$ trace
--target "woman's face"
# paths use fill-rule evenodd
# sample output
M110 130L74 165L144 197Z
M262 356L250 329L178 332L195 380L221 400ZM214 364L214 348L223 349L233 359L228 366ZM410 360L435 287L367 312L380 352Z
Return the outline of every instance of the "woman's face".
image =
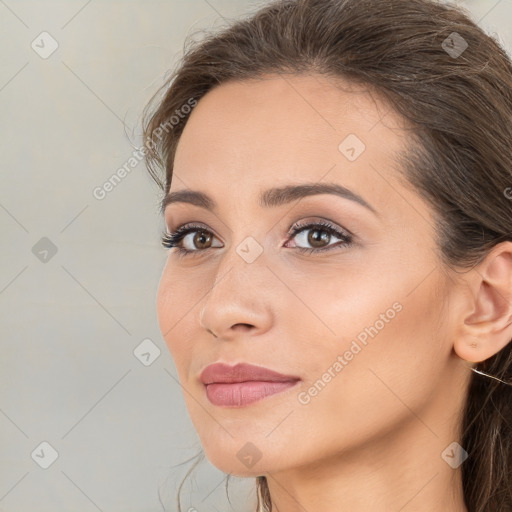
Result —
M408 145L409 131L389 109L361 88L344 91L323 77L309 76L268 77L264 80L223 84L201 99L189 118L177 148L171 191L197 191L208 195L215 208L209 209L185 202L172 202L166 206L165 219L170 233L186 224L201 225L178 244L194 253L179 255L176 248L170 249L156 298L160 328L174 360L183 390L185 402L208 459L222 471L241 476L258 475L325 462L336 454L362 454L365 450L390 449L398 439L434 440L437 427L453 421L464 393L452 393L463 377L460 360L453 351L453 328L445 313L455 284L442 271L435 251L432 212L420 196L400 184L394 156ZM241 406L212 404L199 377L203 369L216 361L232 365L243 361L301 379L280 392ZM332 193L305 195L267 192L307 184L340 186L361 197L368 204ZM293 236L288 234L294 227L324 222L334 230L321 226L306 227ZM439 455L446 446L445 439L439 439ZM264 193L269 205L259 200ZM308 253L299 249L318 249Z

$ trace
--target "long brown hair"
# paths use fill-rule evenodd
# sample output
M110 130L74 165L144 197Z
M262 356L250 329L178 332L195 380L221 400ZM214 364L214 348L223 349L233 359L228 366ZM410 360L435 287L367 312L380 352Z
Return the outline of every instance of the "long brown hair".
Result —
M512 237L512 66L509 57L498 41L484 32L464 9L430 0L277 0L215 32L208 33L200 40L187 40L183 59L145 108L143 119L147 169L166 194L170 188L175 150L187 120L182 107L198 101L211 89L228 81L254 79L270 73L318 73L334 78L338 77L371 87L413 126L410 147L399 168L403 177L432 207L436 220L436 243L442 263L450 268L469 269L482 260L495 245ZM470 455L462 466L464 500L469 512L512 512L512 388L493 379L473 373L461 424L462 446ZM508 381L512 381L512 348L510 343L496 355L477 365L477 369ZM266 478L260 475L256 480L259 511L270 511L272 507Z

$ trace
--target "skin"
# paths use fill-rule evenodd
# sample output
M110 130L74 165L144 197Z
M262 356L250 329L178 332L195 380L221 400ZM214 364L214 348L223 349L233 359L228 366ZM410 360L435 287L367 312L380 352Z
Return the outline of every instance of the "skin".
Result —
M463 274L443 267L435 250L433 212L417 193L400 183L394 156L407 146L411 134L404 121L368 90L341 82L343 89L319 75L267 76L262 80L226 83L211 91L195 106L178 145L171 191L191 189L208 193L218 204L216 212L185 203L168 204L164 215L169 232L190 221L203 224L213 237L210 243L187 236L185 248L204 252L181 257L171 248L156 295L159 326L174 360L189 413L209 462L224 472L244 477L266 475L274 507L280 512L305 511L363 511L468 512L463 502L460 465L454 470L441 455L459 436L460 414L471 375L470 364L488 358L506 345L512 336L512 243L502 243L478 266ZM302 378L298 386L242 408L217 407L210 403L198 376L207 365L219 361L233 364L243 361ZM313 195L282 206L263 209L258 203L259 192L269 188L307 182L338 183L361 195L378 212L378 216L357 203L331 194ZM286 231L296 222L317 221L322 218L354 235L352 246L342 247L335 236L311 246L315 227L289 238ZM351 346L354 339L392 310L382 328L336 373L314 397L307 393ZM367 147L355 161L349 161L337 148L348 134L355 134ZM235 250L250 235L264 251L249 264ZM262 456L251 468L236 456L250 441ZM301 254L296 247L332 247L323 253ZM299 394L311 397L307 404L299 402Z

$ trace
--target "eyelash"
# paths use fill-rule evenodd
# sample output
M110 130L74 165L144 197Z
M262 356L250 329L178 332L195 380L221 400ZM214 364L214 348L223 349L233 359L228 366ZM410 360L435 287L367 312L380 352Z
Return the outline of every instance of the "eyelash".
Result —
M301 247L294 247L299 251L306 254L325 252L337 248L350 247L353 242L352 236L347 233L342 232L330 224L325 222L320 221L296 226L289 230L288 237L292 238L300 232L313 228L322 228L321 230L341 239L341 243L337 245L319 249L315 248L310 249ZM193 224L187 225L187 224L178 228L172 233L164 232L162 235L162 245L168 249L175 248L179 256L184 256L191 255L193 253L199 254L209 249L188 250L178 245L185 236L192 232L200 231L214 235L202 226Z

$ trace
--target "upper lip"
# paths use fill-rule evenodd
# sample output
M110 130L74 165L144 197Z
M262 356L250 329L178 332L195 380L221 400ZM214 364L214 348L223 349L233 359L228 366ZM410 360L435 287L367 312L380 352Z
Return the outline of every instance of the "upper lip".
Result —
M234 366L230 366L224 363L216 363L208 365L201 373L200 378L203 384L220 383L234 383L250 381L285 382L300 380L300 378L295 376L281 374L270 369L245 363L239 363Z

